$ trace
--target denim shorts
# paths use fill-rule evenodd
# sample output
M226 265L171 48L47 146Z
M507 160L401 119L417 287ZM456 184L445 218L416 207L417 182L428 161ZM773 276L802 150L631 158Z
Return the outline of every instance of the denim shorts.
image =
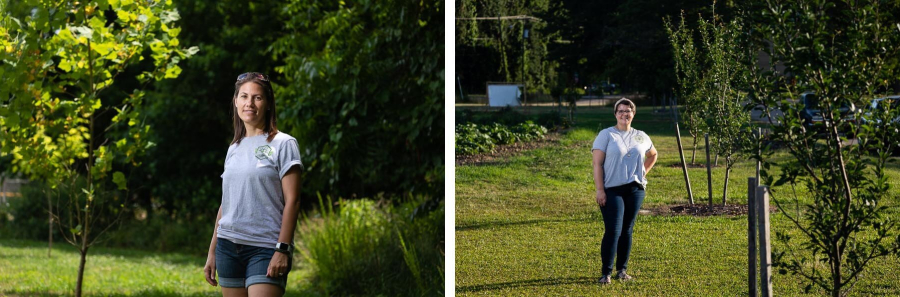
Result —
M275 252L275 248L265 248L234 243L226 239L221 238L217 238L215 253L216 257L216 268L220 286L230 288L249 288L250 285L263 283L276 285L285 290L288 274L292 267L292 257L288 257L288 271L283 276L272 278L266 276L267 270L271 260Z

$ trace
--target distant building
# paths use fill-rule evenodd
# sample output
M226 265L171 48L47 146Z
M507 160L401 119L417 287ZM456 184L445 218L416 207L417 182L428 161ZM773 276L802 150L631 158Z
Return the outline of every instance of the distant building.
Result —
M21 197L20 188L28 181L24 179L4 179L0 185L0 205L4 205L8 203L8 198L15 197Z

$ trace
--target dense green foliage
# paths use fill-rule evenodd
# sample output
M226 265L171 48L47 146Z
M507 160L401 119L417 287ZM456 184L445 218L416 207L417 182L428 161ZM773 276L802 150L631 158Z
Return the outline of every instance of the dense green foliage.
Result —
M70 168L68 179L56 179L58 192L45 191L52 183L33 181L1 213L0 233L5 238L47 240L47 199L73 193L80 196L77 202L92 201L90 209L108 211L112 216L91 219L101 227L115 222L102 245L194 253L206 249L221 198L221 174L228 144L231 140L231 101L236 75L250 71L267 73L275 88L279 129L299 139L304 166L301 202L309 209L317 192L346 198L381 197L390 205L412 194L429 198L418 211L442 218L443 184L443 2L359 1L330 2L232 1L58 1L0 1L2 12L0 31L0 73L4 79L0 92L0 158L0 170L4 176L44 177L38 173ZM424 258L440 251L436 245L425 251L416 223L398 227L404 241L393 241L397 250L413 251ZM396 259L423 269L415 274L428 283L436 272L431 262L400 254ZM387 287L405 288L384 275L365 275ZM80 232L76 221L70 228L53 225L55 236ZM18 129L18 123L28 123L29 117L37 124L30 130ZM73 22L72 29L56 32L64 21ZM96 180L93 191L81 192L89 180ZM72 216L60 214L56 221L67 223ZM82 39L94 38L90 52ZM25 28L41 34L19 34ZM14 152L10 140L22 147ZM43 9L57 4L66 9Z
M221 196L221 175L226 149L231 139L230 104L235 76L251 70L267 73L275 86L280 129L301 141L302 160L306 166L301 197L313 197L318 191L348 197L370 196L382 192L399 196L409 192L441 196L443 136L442 15L439 4L412 5L405 8L390 3L346 3L345 8L352 10L356 21L342 20L337 23L364 26L365 30L344 36L326 35L333 30L318 30L310 24L285 26L286 20L295 14L285 12L286 4L273 1L254 2L240 1L173 1L181 17L180 44L197 46L201 51L191 59L179 62L182 72L177 80L165 80L144 84L133 77L152 68L149 54L139 69L125 70L104 94L117 100L135 88L144 88L141 114L133 114L135 125L154 127L140 136L142 141L155 144L145 148L141 167L123 168L130 192L125 210L125 229L147 228L152 235L154 229L187 229L186 233L210 233ZM290 80L274 69L297 57L312 58L317 50L326 69L330 74L315 78L313 93L293 94L301 91L299 80L314 79L295 72L301 61L297 60L282 70L292 72ZM192 249L197 247L159 242L150 244L112 241L122 246L153 246L168 249ZM316 5L323 16L341 10L335 5ZM352 101L358 106L352 113L341 114L342 105ZM133 213L146 213L146 221L128 220ZM300 199L308 208L315 199ZM12 167L4 163L0 170L9 171ZM348 77L356 77L354 90ZM403 12L405 22L391 22L399 19ZM295 130L307 125L310 130ZM370 35L375 29L382 35ZM120 133L115 127L108 133ZM347 46L337 47L338 40ZM362 71L357 77L349 73ZM11 154L0 159L11 160Z
M816 288L827 291L834 297L847 295L874 259L900 254L900 226L885 204L891 196L886 170L890 148L898 145L898 138L884 138L897 133L887 125L875 125L876 121L858 121L862 113L854 109L851 117L841 116L840 106L867 106L868 100L884 94L890 81L896 78L900 53L893 49L900 47L900 24L895 20L900 6L880 1L772 1L764 3L745 3L734 22L723 24L710 32L725 32L728 46L720 47L708 42L704 44L710 53L709 70L701 80L715 83L697 86L712 91L730 89L749 93L750 107L760 105L766 112L777 111L784 115L776 119L769 116L771 130L767 142L781 144L790 155L789 161L773 157L777 150L771 146L764 147L759 154L754 144L733 142L762 163L761 184L790 187L790 191L772 191L773 202L783 211L785 218L801 233L776 231L778 239L786 243L787 248L776 250L774 260L781 273L791 272L807 280L806 292ZM820 98L817 108L821 110L822 129L809 129L800 117L805 103L796 98L803 91L810 91ZM755 56L764 53L782 65L758 65L756 59L741 59L742 52ZM847 145L847 137L838 131L853 131L857 138L854 145ZM717 110L706 108L717 117L727 116ZM719 73L736 73L739 79L732 79ZM712 121L717 129L728 129L719 122ZM789 244L799 236L800 247Z
M298 138L302 157L307 169L304 175L304 186L314 191L342 197L369 197L381 192L395 194L416 193L440 196L443 191L444 58L443 2L378 1L366 0L339 2L297 0L283 7L286 31L272 46L272 51L285 65L275 68L290 83L276 90L282 111L278 120L282 129Z
M463 92L485 94L485 82L525 81L529 93L548 94L564 102L563 94L593 84L598 86L603 82L617 83L625 92L639 92L651 95L654 99L671 93L675 80L671 51L663 25L663 17L676 15L682 11L693 21L698 13L708 10L710 3L701 1L671 1L653 0L631 1L612 0L596 1L581 0L551 1L528 1L522 0L488 1L469 0L457 2L456 41L456 69ZM494 20L489 17L522 15L535 19ZM719 3L721 14L726 14L731 2ZM529 40L524 40L522 33L525 28L530 29ZM488 18L475 21L473 17Z
M529 1L488 1L464 0L456 2L456 49L457 69L456 73L467 92L484 93L484 82L521 82L525 84L528 93L548 94L555 82L557 62L550 60L550 45L555 36L546 33L547 22L538 18L549 11L552 2L547 0ZM520 17L513 19L489 19L497 16Z
M723 192L727 192L729 173L739 157L744 144L750 145L750 115L745 108L745 95L747 76L751 63L745 48L734 46L740 39L745 37L740 19L725 22L718 15L712 14L712 20L700 19L696 27L700 37L699 42L694 44L695 30L685 25L684 15L679 26L674 28L667 19L666 28L673 50L679 84L678 92L685 100L684 117L686 126L694 137L694 148L700 133L708 134L713 144L712 151L715 155L725 157L726 172ZM722 196L722 204L726 204L727 196ZM752 145L750 149L755 149L757 145ZM713 197L709 197L711 205Z
M456 153L462 155L469 155L488 152L492 152L496 145L504 145L519 142L527 142L542 139L547 132L547 128L536 124L528 120L527 122L509 126L498 123L486 125L480 125L472 123L462 124L457 124L455 133Z
M702 94L704 85L703 80L703 71L706 67L708 61L704 59L702 44L695 42L694 31L689 29L686 24L686 17L682 14L678 26L673 25L670 18L666 18L666 30L672 46L675 75L677 84L674 90L677 97L681 99L683 105L680 118L683 125L689 132L692 138L692 153L690 163L694 165L698 140L709 129L704 118L707 113L705 109L707 105Z
M511 126L531 121L552 130L557 129L564 129L570 126L571 122L555 111L549 111L532 114L526 114L518 110L511 107L505 107L495 111L476 111L465 109L455 111L455 119L457 124L473 123L481 125L487 125L495 123Z
M330 296L364 295L411 296L435 296L443 294L443 276L444 216L443 207L428 213L416 213L417 206L425 200L420 197L395 206L366 199L340 201L338 210L333 209L331 201L320 201L320 216L306 217L303 222L309 229L301 233L300 240L303 246L301 253L315 271L320 292Z
M147 137L151 127L141 121L144 92L139 88L125 90L111 87L117 81L132 79L143 85L157 80L176 78L182 72L177 63L197 53L197 48L182 48L178 39L180 30L175 23L180 17L171 2L127 1L96 1L51 3L43 1L4 2L0 10L0 29L3 51L0 73L3 77L0 94L0 155L12 154L12 171L40 181L66 195L62 200L52 193L44 194L57 197L55 211L52 197L46 200L49 211L59 226L68 232L61 232L65 240L79 247L81 258L75 296L81 296L85 258L89 248L115 219L108 219L122 213L105 203L128 195L127 169L140 166L145 150L154 145ZM108 188L126 192L112 193ZM152 57L152 63L141 62Z

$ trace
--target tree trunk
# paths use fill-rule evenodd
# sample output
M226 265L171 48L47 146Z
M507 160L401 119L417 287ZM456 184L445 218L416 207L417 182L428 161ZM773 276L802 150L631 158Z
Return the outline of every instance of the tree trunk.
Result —
M833 247L834 251L832 255L832 283L832 291L831 293L832 297L838 297L842 296L841 291L841 283L842 279L841 272L841 262L840 255L838 251L837 243L835 242Z
M48 228L48 258L52 257L51 252L52 252L53 236L53 220L52 201L50 197L50 195L46 195L48 199L48 215L49 219Z
M90 212L87 212L83 221L82 222L81 238L80 257L80 262L78 272L76 288L76 297L81 297L83 283L83 279L87 255L89 247L88 240L88 236L90 229L89 225L90 219ZM88 198L88 206L90 200Z
M725 178L724 182L723 195L723 202L722 204L723 206L727 204L727 191L729 182L730 166L726 166Z
M693 145L692 150L691 163L689 164L694 165L695 163L695 158L697 146L697 136L693 135Z
M704 134L705 138L706 150L705 148L706 154L706 165L707 169L708 195L709 205L712 206L713 204L713 196L712 192L711 173L710 158L709 149L709 139L708 134Z
M86 245L86 241L82 241L82 247L80 250L80 262L79 266L77 279L75 297L82 297L82 290L84 271L86 262L86 258L88 250L88 248Z

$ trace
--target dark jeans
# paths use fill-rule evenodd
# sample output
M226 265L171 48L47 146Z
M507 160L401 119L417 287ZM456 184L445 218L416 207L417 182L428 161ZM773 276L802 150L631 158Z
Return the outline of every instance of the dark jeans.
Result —
M616 270L626 269L632 245L632 238L634 223L645 196L645 191L638 183L634 182L625 185L604 189L607 196L605 205L601 209L605 230L601 244L602 275L610 275L613 269L613 261L616 256Z

